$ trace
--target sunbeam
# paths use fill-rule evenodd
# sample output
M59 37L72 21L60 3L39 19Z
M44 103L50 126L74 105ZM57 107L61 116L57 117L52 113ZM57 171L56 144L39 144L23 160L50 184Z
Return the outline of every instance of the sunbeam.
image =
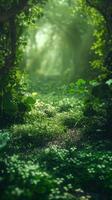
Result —
M89 55L91 46L93 39L92 35L93 33L94 26L86 14L81 10L82 8L76 6L78 1L58 0L52 0L54 1L49 1L46 5L43 18L39 22L39 26L35 34L35 41L30 41L33 39L29 38L30 50L27 55L30 61L27 65L31 73L40 74L44 76L50 76L57 75L62 78L63 73L63 79L67 79L69 81L77 79L77 78L85 76L84 71L90 72L89 65ZM32 52L33 42L35 47Z

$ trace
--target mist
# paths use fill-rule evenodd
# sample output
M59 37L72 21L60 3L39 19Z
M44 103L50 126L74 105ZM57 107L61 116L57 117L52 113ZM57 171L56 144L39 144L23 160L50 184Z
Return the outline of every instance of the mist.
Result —
M77 0L49 0L46 4L44 9L44 13L43 17L39 20L37 20L37 23L34 28L29 30L30 34L29 35L28 42L25 54L26 64L26 68L28 72L33 79L38 79L39 76L44 77L57 77L63 81L65 80L69 82L77 80L79 78L86 78L91 76L90 58L91 47L93 42L93 36L94 26L92 22L91 17L85 12L81 1Z

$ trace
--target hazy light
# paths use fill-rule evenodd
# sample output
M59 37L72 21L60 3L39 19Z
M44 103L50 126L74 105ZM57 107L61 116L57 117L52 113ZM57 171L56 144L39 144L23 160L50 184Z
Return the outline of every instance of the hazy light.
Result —
M45 8L45 12L43 17L39 23L39 27L35 35L34 42L32 38L28 48L29 49L28 54L29 63L28 65L31 73L43 75L47 76L58 75L62 77L66 76L67 79L71 77L81 73L88 64L89 66L88 55L89 49L91 45L92 32L93 30L91 25L88 26L88 22L84 19L83 13L78 12L78 8L76 8L76 1L68 0L49 0ZM75 2L75 8L73 6Z
M49 34L51 33L51 28L52 28L50 24L47 23L45 24L40 28L36 34L36 40L38 51L40 49L41 50L42 46L43 48L45 44L49 38Z

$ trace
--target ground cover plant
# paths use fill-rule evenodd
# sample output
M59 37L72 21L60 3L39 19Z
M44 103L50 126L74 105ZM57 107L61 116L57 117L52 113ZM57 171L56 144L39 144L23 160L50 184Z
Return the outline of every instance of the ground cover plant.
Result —
M112 4L109 0L94 1L84 0L38 0L22 0L10 1L2 0L0 4L0 199L3 200L100 200L112 200L112 146L111 142L112 136L112 52L112 28L111 24Z

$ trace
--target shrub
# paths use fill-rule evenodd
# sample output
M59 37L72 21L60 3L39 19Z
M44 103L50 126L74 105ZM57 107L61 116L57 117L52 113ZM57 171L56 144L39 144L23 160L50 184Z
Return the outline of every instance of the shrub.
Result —
M112 113L112 105L111 96L112 90L111 85L106 84L109 82L103 83L105 82L92 81L93 86L91 89L90 93L87 97L86 101L85 102L84 115L84 119L85 123L84 130L85 135L86 135L91 139L111 139L112 137L111 131L112 129L112 121L111 117ZM109 83L111 83L110 81Z
M13 126L11 130L12 134L12 138L13 142L16 142L16 144L24 145L25 146L34 145L39 147L46 145L46 144L54 139L58 138L57 137L62 135L65 134L66 130L63 126L58 124L54 121L46 121L46 120L39 123L40 122L35 122L32 124L17 125Z
M9 199L10 200L18 200L25 199L30 200L34 199L35 200L37 199L42 200L46 199L47 200L51 191L51 189L55 187L56 184L51 175L41 169L40 168L38 164L34 164L33 162L29 161L26 163L18 158L18 156L14 155L14 156L7 160L8 163L4 169L4 171L2 174L2 176L4 172L4 178L0 181L2 185L2 190L1 199L5 200Z
M0 150L5 147L6 147L7 144L10 139L10 136L8 131L1 131L0 129Z
M107 152L99 151L94 152L93 150L89 149L81 150L79 151L75 148L70 148L69 150L60 148L56 146L52 146L52 147L45 150L43 152L40 156L40 164L45 167L48 171L54 175L59 177L64 178L64 184L69 183L71 183L74 189L81 188L85 191L91 193L95 193L106 196L105 199L110 199L112 186L112 152L108 151Z
M77 110L75 114L74 112L63 113L63 115L61 115L61 120L63 125L69 129L77 128L82 126L81 123L82 123L81 118L82 120L82 114L79 110L79 113Z
M39 111L44 113L47 117L51 117L55 116L56 112L56 108L52 105L49 103L50 104L46 103L45 103L39 100L37 100L35 105L35 109Z
M1 165L2 163L2 173L0 177L0 186L2 190L1 199L2 200L8 200L6 199L13 200L22 200L20 199L35 200L37 199L42 200L57 200L55 199L64 200L83 200L81 199L89 200L89 197L81 193L81 189L79 190L75 190L73 195L71 192L72 190L72 185L69 183L64 184L64 179L60 177L55 177L48 172L40 167L38 163L35 163L35 164L31 161L27 161L27 162L20 160L20 158L16 155L11 156L13 157L8 158L4 161L0 162Z
M59 101L59 103L58 108L59 112L67 112L71 110L75 107L76 109L76 101L78 101L74 98L63 98L63 99Z

